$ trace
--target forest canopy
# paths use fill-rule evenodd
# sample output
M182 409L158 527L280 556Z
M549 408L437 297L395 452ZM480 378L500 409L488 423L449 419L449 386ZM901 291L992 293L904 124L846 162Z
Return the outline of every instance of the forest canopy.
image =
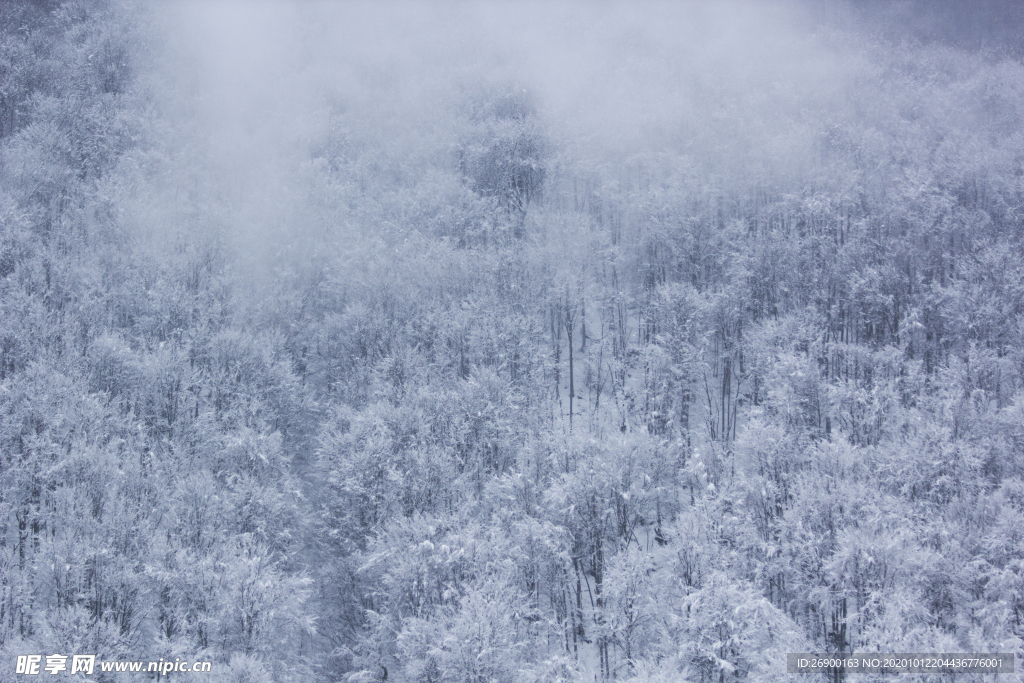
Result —
M25 0L0 3L0 681L19 680L14 661L25 654L95 654L100 661L211 661L211 673L174 673L180 681L514 682L607 680L718 683L787 680L787 652L1007 652L1024 655L1024 13L1016 2L371 3ZM151 676L96 671L96 680L151 680Z

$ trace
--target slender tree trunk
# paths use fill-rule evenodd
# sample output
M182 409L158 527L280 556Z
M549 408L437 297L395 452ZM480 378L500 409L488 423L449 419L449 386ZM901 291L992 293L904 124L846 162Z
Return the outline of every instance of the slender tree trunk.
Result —
M586 329L585 299L581 299L581 346L579 350L581 353L585 353L586 349L587 336Z
M566 330L568 339L569 361L569 422L570 432L572 431L573 419L573 411L575 394L574 379L574 364L573 345L574 329L573 320L571 315L566 315Z

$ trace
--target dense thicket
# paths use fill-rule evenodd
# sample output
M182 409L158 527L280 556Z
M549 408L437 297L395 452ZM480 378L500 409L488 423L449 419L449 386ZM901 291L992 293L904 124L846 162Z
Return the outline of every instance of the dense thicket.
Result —
M499 681L630 680L758 681L784 679L787 651L1022 652L1024 607L1024 66L1016 57L930 42L901 43L799 22L782 43L750 43L742 26L781 20L752 6L733 6L739 39L704 5L639 20L654 48L639 47L626 14L612 54L588 53L586 95L502 60L467 68L457 49L406 40L407 20L395 22L405 61L364 59L343 39L326 58L304 47L246 85L252 92L210 95L159 12L115 1L72 1L0 5L0 647L8 680L18 653L95 653L102 659L212 659L216 670L199 680ZM308 7L291 15L308 47L339 28ZM377 11L360 7L345 19L371 35ZM677 23L696 26L678 48Z

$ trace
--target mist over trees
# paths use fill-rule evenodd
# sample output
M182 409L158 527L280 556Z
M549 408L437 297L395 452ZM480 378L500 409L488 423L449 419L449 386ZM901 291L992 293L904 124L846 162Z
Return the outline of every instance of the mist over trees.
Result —
M135 2L123 0L46 0L0 3L0 681L14 680L18 654L96 654L100 660L211 660L212 673L173 675L192 681L690 681L706 683L786 680L786 652L1012 652L1024 655L1024 78L1020 45L1021 11L1014 2L592 4ZM95 673L96 680L135 680L130 673Z

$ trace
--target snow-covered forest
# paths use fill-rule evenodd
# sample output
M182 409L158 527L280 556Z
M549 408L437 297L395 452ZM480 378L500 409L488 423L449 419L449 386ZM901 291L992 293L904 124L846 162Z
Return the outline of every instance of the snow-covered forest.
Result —
M150 2L122 0L10 0L0 3L0 682L34 679L14 671L20 654L95 654L99 659L212 661L211 673L172 673L181 682L462 683L826 681L786 673L787 652L1012 652L1024 654L1024 9L1012 0L513 3ZM95 671L86 681L154 680L153 675Z

